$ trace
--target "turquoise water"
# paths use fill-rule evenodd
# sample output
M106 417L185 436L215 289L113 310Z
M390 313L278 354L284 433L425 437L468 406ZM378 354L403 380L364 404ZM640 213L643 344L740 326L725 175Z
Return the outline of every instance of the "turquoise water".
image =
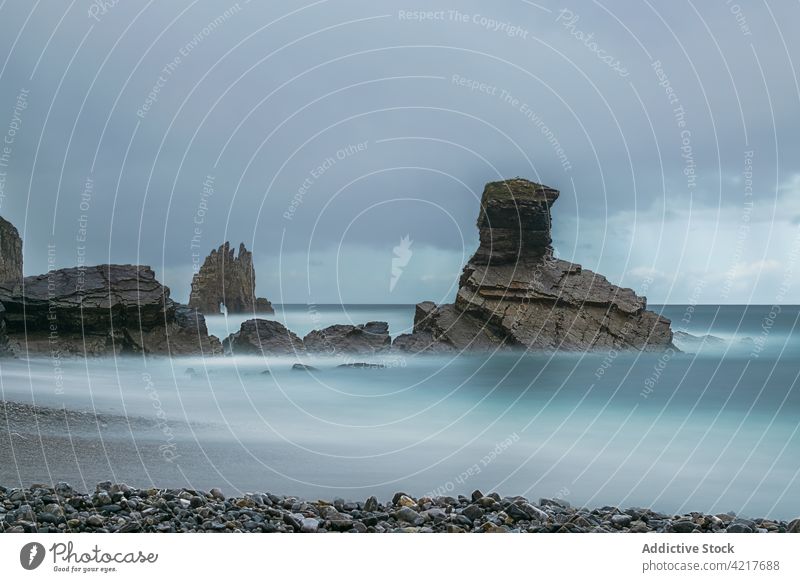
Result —
M467 494L477 488L533 497L560 497L579 505L649 506L664 511L732 511L753 517L793 518L800 515L800 423L798 307L783 307L771 316L769 307L659 306L677 329L721 337L723 342L678 344L683 351L659 354L591 353L465 355L456 357L383 357L370 359L387 365L382 369L339 369L340 359L308 358L317 371L292 371L293 358L150 359L72 361L64 364L65 391L55 391L53 366L49 360L1 362L3 398L150 420L156 429L142 429L140 424L70 427L70 436L80 442L102 439L104 447L53 452L46 465L20 454L16 466L0 465L0 483L61 480L90 484L113 477L136 485L220 487L230 492L271 491L317 498L389 496L394 492ZM414 306L369 306L325 307L285 306L273 316L299 334L334 323L387 320L394 336L411 326ZM224 336L223 317L209 319L211 332Z

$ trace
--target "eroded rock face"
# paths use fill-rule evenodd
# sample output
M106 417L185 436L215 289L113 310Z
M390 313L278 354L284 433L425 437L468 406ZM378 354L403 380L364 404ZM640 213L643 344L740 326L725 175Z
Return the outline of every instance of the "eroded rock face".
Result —
M195 309L169 300L167 304L166 314L174 313L171 321L162 328L156 328L143 335L143 344L150 353L176 356L189 355L220 356L223 352L220 340L215 336L209 335L204 316Z
M483 193L477 226L479 230L480 246L469 263L497 266L501 264L514 264L519 260L537 261L545 257L552 256L551 221L550 208L560 195L557 190L519 178L503 182L496 182L487 184Z
M154 272L149 267L132 265L101 265L84 268L70 268L51 271L46 274L24 278L24 283L0 283L0 300L5 310L4 322L11 346L15 354L104 355L145 353L159 355L217 354L221 351L219 339L208 335L204 317L192 310L169 299L169 289L156 280Z
M371 354L380 352L387 349L391 346L391 340L388 329L388 322L370 322L362 325L333 325L321 330L315 330L309 333L303 340L306 349L310 352L332 355L341 354Z
M252 253L245 248L244 243L240 244L237 256L227 241L217 249L211 251L198 273L193 278L189 306L205 314L221 314L220 304L224 304L228 313L275 313L268 299L255 297L255 273L253 265Z
M448 304L437 306L432 302L424 302L417 305L413 333L398 336L393 343L393 348L400 351L412 353L429 352L449 352L457 350L491 350L503 348L503 336L496 333L473 316L459 312L454 305Z
M0 356L4 356L13 355L8 336L5 319L5 309L0 303Z
M559 196L556 190L520 179L487 184L483 194L479 219L480 247L463 269L455 304L436 306L429 302L418 305L413 335L419 335L418 341L402 336L394 342L399 350L416 351L428 341L432 350L439 344L458 350L470 349L491 350L498 348L559 349L580 350L606 348L648 350L672 347L672 332L668 320L646 309L646 300L637 296L633 290L614 286L604 277L584 269L579 265L554 258L551 245L550 224L550 208Z
M277 321L261 319L251 319L242 323L239 331L231 335L223 341L223 347L226 353L230 353L234 355L290 355L305 352L303 342L299 337Z
M449 352L453 351L453 346L442 341L438 341L431 332L421 330L408 334L402 334L396 337L392 344L392 349L400 352L413 353L432 353Z
M22 240L16 228L8 221L0 217L0 282L16 282L21 281L23 260L22 255Z

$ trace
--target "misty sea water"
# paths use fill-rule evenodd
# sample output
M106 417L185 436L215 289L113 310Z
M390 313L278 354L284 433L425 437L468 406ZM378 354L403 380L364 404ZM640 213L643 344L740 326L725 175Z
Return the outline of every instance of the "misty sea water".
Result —
M1 399L49 407L102 413L108 420L71 424L68 431L44 418L9 446L0 463L0 482L7 485L63 481L92 491L95 482L111 479L139 486L220 487L227 492L266 491L316 498L363 499L373 494L385 499L394 493L467 495L476 489L530 497L559 497L575 505L643 506L666 512L704 511L786 519L800 516L800 396L797 385L800 372L799 308L795 306L652 306L673 321L673 329L719 340L676 339L677 350L660 353L588 352L471 354L456 356L420 356L392 354L350 360L384 364L378 369L338 369L343 359L319 357L245 357L166 359L137 357L62 361L63 390L55 390L53 366L49 359L0 361ZM392 336L411 331L414 305L297 306L278 306L273 316L299 335L336 323L389 322ZM209 332L224 337L250 316L208 317ZM300 361L316 368L305 373L291 368Z

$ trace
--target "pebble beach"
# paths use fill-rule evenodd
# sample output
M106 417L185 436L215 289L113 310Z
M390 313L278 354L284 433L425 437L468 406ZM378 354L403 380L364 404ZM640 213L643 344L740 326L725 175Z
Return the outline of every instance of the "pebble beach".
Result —
M502 497L496 493L485 494L477 489L470 496L419 498L400 492L384 503L372 496L360 502L341 499L311 501L269 493L249 493L239 497L226 497L221 490L200 491L185 489L137 489L124 484L98 483L93 493L80 493L66 483L10 489L0 486L0 531L9 533L154 532L347 533L646 533L800 533L800 518L787 522L759 518L747 519L731 514L708 515L701 513L666 515L648 509L607 507L593 509L574 507L562 500L540 499L536 502L520 497Z

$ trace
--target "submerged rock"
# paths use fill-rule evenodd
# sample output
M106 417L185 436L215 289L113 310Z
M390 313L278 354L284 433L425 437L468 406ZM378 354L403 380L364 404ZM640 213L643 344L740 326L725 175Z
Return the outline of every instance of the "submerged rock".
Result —
M579 265L553 258L550 209L559 194L557 190L522 179L487 184L483 194L478 222L480 246L463 270L455 303L437 306L429 302L418 304L413 337L401 336L394 341L397 349L408 351L428 351L440 349L471 350L494 350L500 348L553 349L581 350L599 348L658 350L672 347L672 332L668 320L646 309L646 299L637 296L632 289L616 287L604 277L584 269Z
M687 346L685 347L698 348L704 346L721 347L725 346L727 342L723 339L712 335L695 335L682 331L675 331L673 335L673 339L677 344Z
M288 355L304 351L303 341L299 337L277 321L261 319L251 319L242 323L239 331L229 336L223 342L223 347L227 353L238 355Z
M240 244L237 257L229 242L225 242L221 247L211 251L199 271L193 278L189 306L205 314L221 314L221 303L225 306L227 313L275 313L268 299L255 297L255 271L253 265L252 253L245 248L244 243Z
M318 369L312 366L304 364L297 363L292 366L292 370L296 371L300 371L311 372L318 371Z
M370 322L362 325L333 325L321 330L315 330L306 335L303 342L307 350L311 352L333 355L338 354L371 354L383 351L391 346L391 340L388 330L388 322Z
M25 277L24 284L0 283L0 301L4 308L4 319L11 347L16 354L41 353L64 355L101 355L144 353L162 355L218 354L221 350L219 340L209 335L203 316L195 311L170 299L170 290L157 281L151 267L132 265L98 265L98 266L53 270L44 275Z
M338 365L337 368L344 369L384 369L387 367L386 364L380 363L371 363L360 362L356 363L350 363Z

